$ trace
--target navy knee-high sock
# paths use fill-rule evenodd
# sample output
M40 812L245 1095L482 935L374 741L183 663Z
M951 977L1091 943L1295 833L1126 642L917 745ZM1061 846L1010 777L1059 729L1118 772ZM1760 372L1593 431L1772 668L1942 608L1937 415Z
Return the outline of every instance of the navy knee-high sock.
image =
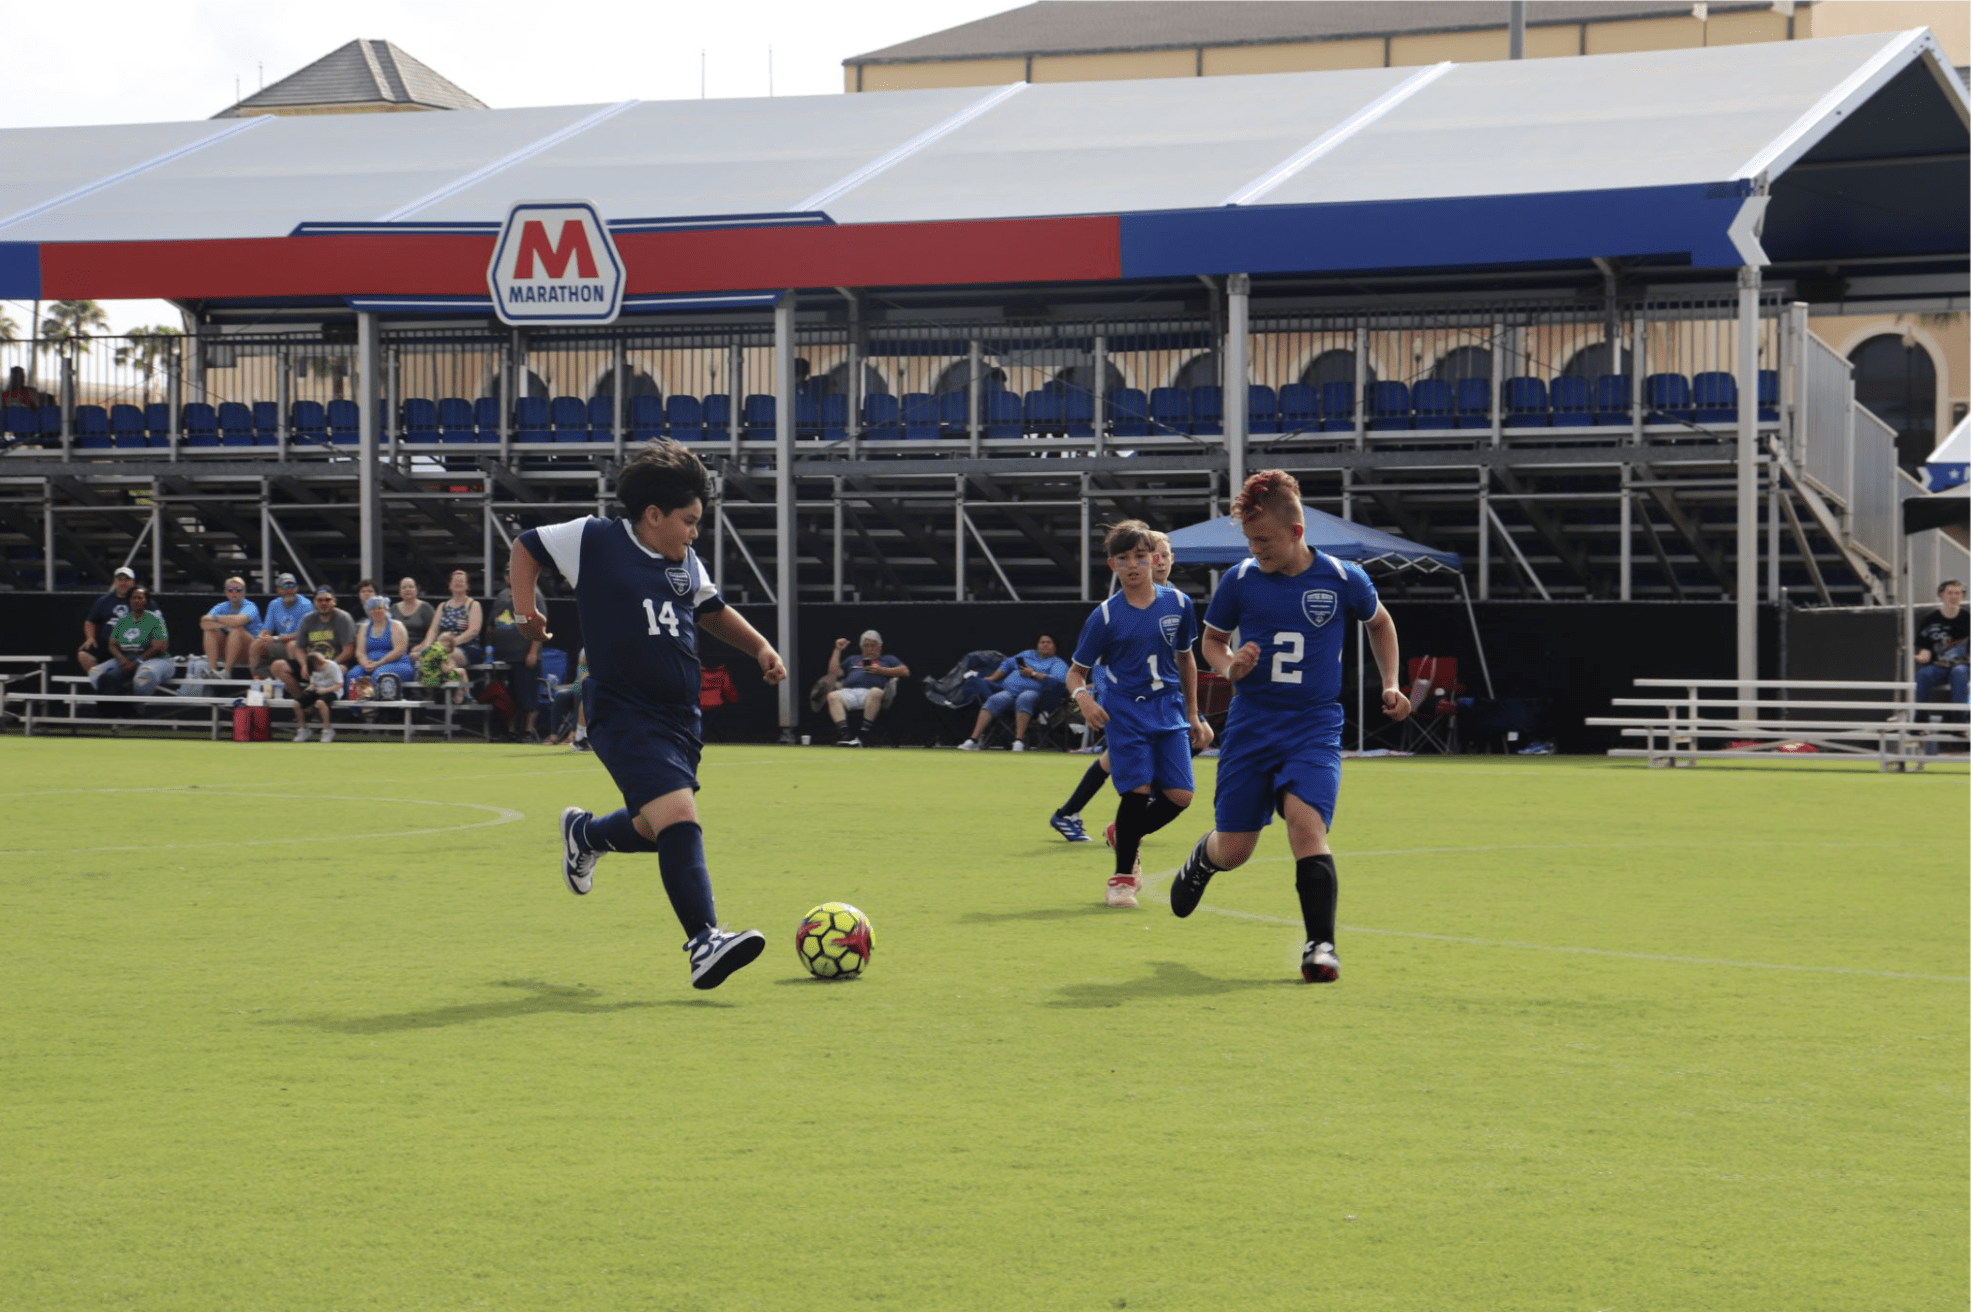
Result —
M644 837L635 827L635 813L621 808L606 815L591 817L577 839L585 849L596 852L643 853L658 851L656 841Z
M656 842L661 878L674 910L689 939L717 923L712 890L703 852L702 829L696 822L680 821L667 827L657 835Z
M1104 767L1099 756L1091 765L1069 799L1059 808L1059 814L1066 816L1078 816L1083 809L1107 783L1111 772Z
M1308 941L1315 943L1334 943L1339 884L1333 856L1328 853L1296 859L1296 887L1301 905Z

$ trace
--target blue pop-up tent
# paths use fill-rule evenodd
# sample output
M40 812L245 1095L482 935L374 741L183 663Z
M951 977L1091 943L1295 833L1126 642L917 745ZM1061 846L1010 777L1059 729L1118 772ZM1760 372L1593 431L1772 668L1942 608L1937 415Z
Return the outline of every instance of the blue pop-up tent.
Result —
M1403 568L1458 572L1463 565L1459 553L1434 549L1395 535L1349 521L1304 504L1306 539L1310 546L1334 557L1363 563L1366 567ZM1178 530L1170 535L1176 564L1224 567L1236 564L1250 554L1244 537L1233 517L1226 516Z

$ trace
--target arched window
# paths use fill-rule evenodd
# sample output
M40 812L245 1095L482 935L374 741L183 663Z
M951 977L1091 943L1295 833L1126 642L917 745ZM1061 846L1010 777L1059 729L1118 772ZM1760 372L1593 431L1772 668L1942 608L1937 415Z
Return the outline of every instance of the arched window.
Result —
M650 396L662 398L662 390L652 376L644 370L632 366L629 370L627 397ZM616 372L613 366L604 370L598 378L591 392L592 398L612 398L615 392Z
M948 364L938 373L931 391L935 396L953 391L966 391L969 385L970 360L961 359ZM1006 385L1006 373L1004 369L995 365L990 359L981 359L981 383L985 390L1004 389Z
M1220 364L1219 351L1207 350L1194 356L1178 370L1171 383L1171 387L1188 390L1196 387L1220 385Z
M1351 350L1338 348L1324 352L1314 358L1303 370L1298 381L1317 388L1329 382L1355 382L1355 353ZM1373 365L1366 371L1366 382L1373 383L1379 380Z
M818 381L811 383L811 390L815 395L822 396L846 392L849 378L849 361L843 361L821 375ZM877 370L866 363L864 367L863 393L864 397L889 394L888 384Z
M1492 353L1490 348L1478 346L1460 346L1448 351L1434 366L1431 376L1436 381L1453 382L1474 378L1490 382L1492 375Z
M1562 372L1564 376L1581 377L1592 381L1604 375L1619 372L1611 367L1612 352L1608 343L1603 342L1589 345L1575 352L1569 359Z
M555 395L542 377L532 369L527 369L523 380L517 380L517 397L548 398ZM498 397L500 389L500 371L496 368L486 373L480 396Z
M1897 432L1898 462L1911 470L1921 467L1936 447L1936 377L1930 354L1915 342L1907 346L1901 334L1885 334L1866 339L1851 352L1856 399Z
M1093 364L1071 366L1060 370L1053 380L1054 384L1067 389L1093 393L1094 373ZM1129 386L1122 372L1113 362L1105 360L1104 377L1104 395L1112 397L1120 390Z

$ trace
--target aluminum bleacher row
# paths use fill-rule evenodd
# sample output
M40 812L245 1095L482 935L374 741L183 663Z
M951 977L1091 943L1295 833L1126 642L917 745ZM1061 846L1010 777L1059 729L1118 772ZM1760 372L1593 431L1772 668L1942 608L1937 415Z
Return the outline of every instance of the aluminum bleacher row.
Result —
M1631 377L1509 377L1500 388L1500 423L1505 428L1629 427L1633 422ZM1363 421L1370 431L1490 429L1494 420L1489 379L1377 381L1368 386ZM1223 433L1223 388L1120 388L1104 397L1105 431L1114 438ZM1056 386L1019 394L993 387L982 390L980 422L984 437L1095 436L1095 398L1085 390ZM1248 433L1353 432L1357 422L1353 382L1248 387ZM968 434L968 392L869 395L862 406L861 436L873 440L931 440ZM1730 424L1737 421L1737 383L1729 372L1657 373L1645 377L1641 400L1644 424ZM614 441L614 398L522 398L515 402L508 436L521 443ZM626 437L633 442L666 435L682 441L723 440L732 432L730 396L630 397L625 410ZM396 432L409 444L498 443L503 425L497 398L405 399ZM281 441L276 403L187 403L178 417L185 447L273 447ZM75 407L72 440L78 449L132 449L170 446L172 417L166 404ZM361 414L354 401L295 401L289 415L289 441L302 445L355 445ZM840 393L817 395L804 387L796 396L795 426L799 437L838 439L848 436L848 398ZM63 430L59 406L7 406L0 422L16 442L55 446ZM778 418L776 397L755 393L743 399L738 430L744 438L771 438ZM1778 377L1774 370L1759 371L1758 419L1778 420ZM390 430L380 402L379 423Z

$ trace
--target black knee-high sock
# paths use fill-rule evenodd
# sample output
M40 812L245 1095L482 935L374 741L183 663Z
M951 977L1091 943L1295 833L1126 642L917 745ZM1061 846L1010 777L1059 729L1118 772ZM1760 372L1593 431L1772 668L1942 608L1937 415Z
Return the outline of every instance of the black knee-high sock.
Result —
M605 815L592 817L578 836L579 843L590 852L642 853L658 851L656 841L644 837L635 827L635 814L625 809L620 809Z
M1308 941L1315 943L1334 943L1339 884L1333 856L1328 853L1296 859L1296 887L1301 905Z
M1078 816L1082 810L1108 782L1111 773L1101 764L1100 756L1090 766L1071 796L1059 809L1059 814L1066 816Z
M675 913L689 938L717 924L713 896L702 847L702 829L696 822L682 821L669 826L657 835L656 843L661 877Z
M1132 792L1122 796L1119 800L1115 823L1115 873L1126 876L1132 873L1139 853L1141 841L1147 831L1146 827L1153 800L1151 796Z
M1188 804L1181 805L1171 800L1164 794L1154 794L1146 811L1145 827L1143 833L1146 837L1166 826L1181 815Z

